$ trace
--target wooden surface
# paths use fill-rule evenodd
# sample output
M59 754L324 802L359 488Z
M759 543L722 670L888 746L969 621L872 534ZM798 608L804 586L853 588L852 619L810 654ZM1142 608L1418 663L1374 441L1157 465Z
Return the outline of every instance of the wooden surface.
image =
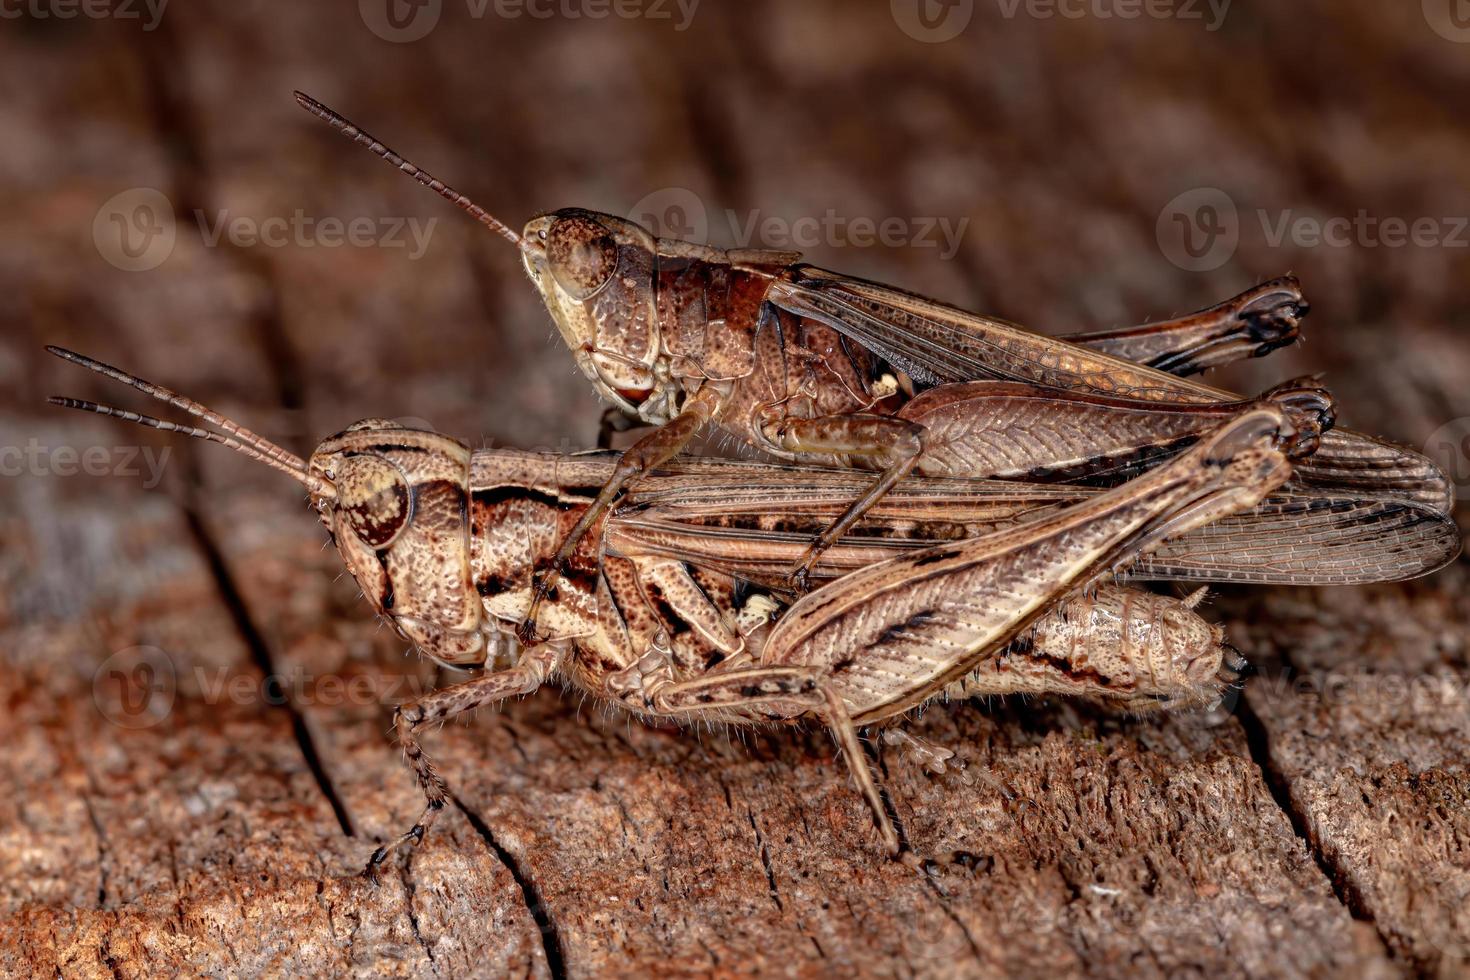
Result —
M823 734L693 734L651 730L549 691L429 737L458 803L376 889L355 876L371 848L418 813L418 794L387 740L389 705L440 680L371 619L288 480L218 450L44 407L47 393L127 398L41 353L44 342L79 348L196 395L299 452L361 416L415 417L479 443L576 448L591 444L598 413L506 246L309 118L289 98L300 87L337 106L510 221L573 203L619 213L697 198L716 245L758 215L971 219L958 251L818 242L811 259L1055 331L1113 326L1197 308L1271 274L1298 273L1314 303L1307 345L1217 377L1240 388L1320 369L1340 395L1346 423L1422 446L1470 411L1470 252L1462 247L1272 244L1257 214L1451 219L1470 214L1469 47L1437 34L1417 3L1235 1L1217 31L1194 19L1038 17L980 0L964 33L942 45L909 37L883 2L702 3L686 31L663 19L469 17L457 2L424 40L390 44L369 31L354 5L216 2L171 5L160 22L32 16L0 22L0 444L34 459L0 481L0 779L0 971L7 975L596 975L600 974L1376 976L1462 974L1470 963L1470 715L1465 562L1417 584L1348 590L1230 590L1211 605L1263 674L1217 714L1136 720L1047 701L934 707L912 726L1012 789L1009 802L986 780L932 776L880 746L884 780L905 833L925 850L969 855L928 882L880 858L868 819ZM208 243L193 213L436 220L427 249ZM1190 273L1169 262L1155 231L1174 196L1198 187L1224 188L1240 210L1240 248L1216 270ZM94 220L115 194L155 188L176 214L176 244L156 269L124 272L93 241ZM68 475L65 448L170 449L159 487L109 455L105 475ZM151 700L125 703L118 675L150 683Z

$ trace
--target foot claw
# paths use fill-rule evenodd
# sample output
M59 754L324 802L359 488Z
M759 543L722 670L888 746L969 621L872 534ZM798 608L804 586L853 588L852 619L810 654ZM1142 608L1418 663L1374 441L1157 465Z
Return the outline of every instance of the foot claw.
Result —
M380 883L378 869L385 860L390 849L388 845L379 847L374 851L361 875L375 886Z
M536 572L532 581L532 599L526 617L519 625L516 630L517 639L524 645L531 645L538 641L536 625L542 603L550 597L554 587L553 582L563 571L561 563L556 562Z
M406 832L387 844L379 846L372 854L366 867L363 872L363 876L376 884L378 880L378 869L393 851L405 843L415 846L419 845L425 837L428 826L444 805L444 800L430 800L419 821Z

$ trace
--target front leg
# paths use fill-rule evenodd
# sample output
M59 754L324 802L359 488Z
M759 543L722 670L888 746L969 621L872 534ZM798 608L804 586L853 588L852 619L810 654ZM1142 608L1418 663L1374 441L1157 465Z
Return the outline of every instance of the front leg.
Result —
M594 501L582 514L548 565L538 568L533 578L531 603L525 618L518 628L517 635L522 643L533 643L536 637L535 626L541 604L584 536L602 517L627 486L670 459L683 449L719 408L723 399L723 390L707 385L687 401L678 416L640 439L623 452L610 478Z
M791 573L791 584L797 592L806 592L811 570L823 552L838 540L897 483L910 473L924 452L926 428L918 423L886 416L856 414L829 416L812 419L789 419L780 423L774 435L778 445L789 452L871 456L887 464L877 480L813 541Z
M401 705L394 712L394 726L397 740L417 778L426 799L426 806L420 817L410 829L374 851L364 871L365 876L375 880L377 869L393 850L406 843L419 843L448 799L448 784L418 742L418 732L424 725L445 721L463 713L506 698L532 693L546 681L555 669L560 653L559 649L546 645L524 653L516 665L506 670L488 674L431 693L420 700Z

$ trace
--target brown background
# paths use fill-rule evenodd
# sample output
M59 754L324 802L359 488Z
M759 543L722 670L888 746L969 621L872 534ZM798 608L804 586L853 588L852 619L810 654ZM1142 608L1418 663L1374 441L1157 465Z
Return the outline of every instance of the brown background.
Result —
M927 882L885 862L825 736L776 733L742 740L649 730L550 691L430 737L462 803L376 890L353 877L374 843L411 820L420 804L386 737L387 706L436 679L373 621L287 480L221 451L44 407L46 393L142 400L43 356L45 342L78 348L200 397L299 452L360 416L410 416L483 444L579 448L591 444L598 412L506 245L297 110L293 87L331 103L516 225L536 211L574 204L626 214L647 194L682 187L704 206L713 243L734 244L727 217L969 218L960 251L818 242L810 259L1054 331L1121 325L1200 307L1267 276L1297 272L1314 304L1306 345L1217 378L1244 389L1306 371L1325 371L1351 425L1435 449L1470 475L1454 441L1470 413L1470 233L1435 248L1271 244L1257 215L1429 218L1447 236L1470 211L1470 47L1444 3L1234 0L1220 24L1204 4L1157 7L1198 16L1120 18L1129 0L1066 9L976 0L963 32L941 44L906 33L911 3L702 1L692 17L587 18L588 2L559 0L554 17L472 15L456 0L422 40L394 44L369 30L380 3L175 2L162 15L59 18L64 0L35 0L25 17L0 20L0 427L9 468L0 484L0 915L0 972L47 974L591 975L597 971L703 973L1382 975L1460 972L1470 955L1465 563L1414 585L1348 590L1235 590L1214 603L1239 646L1266 670L1228 714L1137 720L1050 702L935 707L914 728L993 771L1020 799L1006 803L985 781L932 777L879 748L887 785L909 838L973 858ZM427 248L207 245L194 212L260 221L297 212L314 218L437 219ZM1192 273L1172 264L1155 231L1176 194L1218 187L1238 206L1239 249L1217 269ZM119 270L111 213L132 217L137 187L161 192L175 217L173 250L151 271ZM108 476L66 476L64 448L169 447L163 486L150 490L113 455ZM129 714L110 670L134 677L141 657L160 669L146 712Z

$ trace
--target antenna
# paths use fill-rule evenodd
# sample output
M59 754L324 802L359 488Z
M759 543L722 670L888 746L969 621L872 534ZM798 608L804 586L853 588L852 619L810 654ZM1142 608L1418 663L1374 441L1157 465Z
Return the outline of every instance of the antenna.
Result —
M129 385L223 429L230 435L222 435L206 429L172 422L81 399L54 396L48 399L49 404L121 419L164 431L177 432L223 445L290 475L314 494L335 497L335 488L329 483L309 473L306 464L302 459L201 404L163 387L144 380L119 369L63 348L47 345L46 350L53 355Z
M415 165L332 109L299 91L294 91L296 101L306 110L326 122L354 142L365 146L371 151L414 179L454 204L519 248L523 248L523 240L521 236L466 196Z

